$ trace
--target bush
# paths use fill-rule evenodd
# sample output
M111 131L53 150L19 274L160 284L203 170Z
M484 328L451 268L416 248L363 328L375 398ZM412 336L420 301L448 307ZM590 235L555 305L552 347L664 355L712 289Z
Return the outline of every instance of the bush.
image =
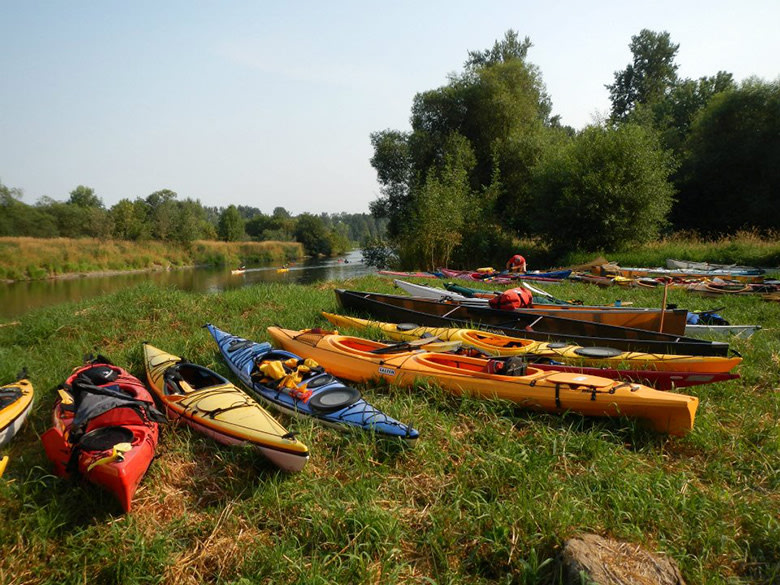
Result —
M647 242L656 238L664 225L673 200L673 187L668 178L673 169L671 157L661 148L655 135L645 128L628 124L615 129L595 126L586 128L573 141L548 155L533 172L535 201L533 222L537 233L556 250L577 249L587 251L620 249L632 244Z

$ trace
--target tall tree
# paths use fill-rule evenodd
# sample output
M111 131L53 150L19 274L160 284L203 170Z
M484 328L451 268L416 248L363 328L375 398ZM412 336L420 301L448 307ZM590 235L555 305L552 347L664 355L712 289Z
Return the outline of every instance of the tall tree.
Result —
M70 192L70 197L67 203L84 208L103 208L103 202L95 193L94 189L80 185Z
M672 43L668 32L657 33L644 28L638 35L633 36L629 45L633 58L631 63L622 71L615 72L613 84L605 86L609 91L612 104L611 116L614 121L625 121L639 105L652 105L662 100L676 83L678 66L673 62L680 45Z
M303 245L307 254L312 255L323 255L327 256L331 255L332 249L331 235L328 232L321 218L308 213L304 213L297 217L296 226L294 232L295 239Z
M245 235L244 226L244 221L235 205L229 205L220 215L218 227L218 233L221 240L228 241L239 241L243 239Z
M733 232L741 228L777 229L780 224L780 129L780 80L768 82L750 78L737 89L717 94L696 119L685 147L687 155L680 172L680 187L679 202L674 215L676 225L709 233Z
M466 178L470 198L480 197L486 185L494 184L501 191L492 201L497 207L486 211L496 225L520 233L527 230L530 171L560 131L551 115L551 104L537 67L526 61L530 39L520 41L515 31L510 31L493 48L482 52L470 52L463 74L450 76L448 85L415 95L412 107L412 133L388 130L371 134L374 155L371 160L381 186L379 199L370 204L373 215L388 218L388 236L397 242L402 235L409 237L402 227L413 215L417 203L440 191L442 173L445 169L448 145L455 136L461 137L468 145L475 158ZM501 179L495 182L496 169L500 169Z

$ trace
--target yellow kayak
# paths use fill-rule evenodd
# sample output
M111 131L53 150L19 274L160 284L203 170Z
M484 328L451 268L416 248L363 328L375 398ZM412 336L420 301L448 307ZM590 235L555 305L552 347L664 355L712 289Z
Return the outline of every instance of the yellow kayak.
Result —
M32 408L34 393L32 384L26 379L21 379L16 382L0 387L0 447L5 446L16 434L22 426Z
M530 367L508 372L503 360L477 358L451 354L434 353L421 350L395 352L392 346L371 340L310 330L296 331L269 326L268 331L276 343L286 350L315 360L337 377L362 382L382 378L395 385L412 386L418 378L434 381L442 388L457 394L467 394L488 399L495 398L509 400L530 408L555 413L571 411L590 416L628 416L645 420L657 431L680 435L692 430L698 398L651 389L646 386L588 375L542 370Z
M623 367L628 369L704 373L727 373L741 363L742 357L694 356L621 351L613 348L595 347L584 347L562 343L533 341L475 329L441 328L381 322L322 312L323 316L337 327L361 330L375 328L391 339L405 341L433 335L441 340L460 341L464 347L476 349L489 356L504 357L530 355L548 358L570 364L598 367ZM431 347L430 351L439 351Z
M181 420L193 428L224 444L251 444L258 447L266 457L281 468L288 471L301 471L308 459L308 449L280 424L259 404L222 376L202 366L183 361L178 357L145 343L144 354L147 377L152 390L165 407L170 419Z

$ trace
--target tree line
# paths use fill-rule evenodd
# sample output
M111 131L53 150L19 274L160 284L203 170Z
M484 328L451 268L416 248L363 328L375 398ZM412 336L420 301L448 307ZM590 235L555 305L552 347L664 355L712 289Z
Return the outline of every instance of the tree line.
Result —
M61 237L75 238L88 237L136 241L157 240L186 246L196 240L253 241L297 241L303 244L307 254L328 256L342 253L365 241L383 237L386 221L365 213L312 214L306 212L295 217L283 207L277 207L268 216L256 207L230 205L224 208L203 206L199 201L188 198L179 199L177 194L167 188L133 200L126 198L108 208L91 187L77 186L64 203L45 196L32 205L22 202L23 194L19 188L10 188L0 183L0 236Z
M381 186L379 198L370 204L373 215L388 220L388 238L372 247L382 262L395 255L403 266L432 268L450 263L470 266L504 260L518 238L532 238L560 255L567 250L616 251L674 231L691 230L704 236L725 235L742 229L773 230L780 228L780 164L780 83L751 78L738 84L727 71L697 79L679 78L675 59L679 48L668 33L643 30L630 41L632 59L607 87L612 105L609 116L578 131L563 125L553 111L539 68L527 59L532 43L511 30L489 50L469 52L462 72L450 75L446 85L415 95L411 109L411 131L385 130L372 133L373 156L371 160Z

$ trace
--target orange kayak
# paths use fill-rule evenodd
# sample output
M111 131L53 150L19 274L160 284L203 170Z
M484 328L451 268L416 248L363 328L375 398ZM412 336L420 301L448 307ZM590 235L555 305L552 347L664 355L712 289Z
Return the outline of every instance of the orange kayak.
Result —
M629 416L647 421L655 430L681 436L692 429L698 402L696 397L660 391L641 385L589 375L550 371L527 367L509 374L501 370L504 360L478 358L459 355L434 353L423 350L403 351L403 346L397 347L370 340L314 330L296 331L269 326L268 331L276 343L286 350L313 359L327 368L333 375L354 381L363 382L379 378L400 386L413 386L417 379L434 380L439 386L456 394L466 394L482 398L508 400L529 408L555 413L571 411L588 416Z

